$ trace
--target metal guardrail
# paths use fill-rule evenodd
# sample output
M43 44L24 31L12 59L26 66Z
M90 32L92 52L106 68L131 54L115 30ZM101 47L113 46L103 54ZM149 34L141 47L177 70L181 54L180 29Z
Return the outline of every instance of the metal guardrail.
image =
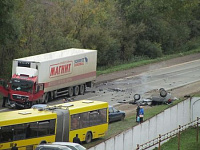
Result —
M162 142L173 137L178 136L178 150L180 149L180 133L185 130L189 127L193 126L197 126L197 132L196 140L198 143L198 138L199 134L198 136L199 131L198 130L199 130L198 126L200 125L199 120L200 122L200 118L198 116L197 119L189 123L182 126L179 125L179 127L167 133L162 135L160 133L158 137L145 143L140 145L138 143L137 146L136 150L145 150L158 144L158 150L160 150L161 146L161 142Z

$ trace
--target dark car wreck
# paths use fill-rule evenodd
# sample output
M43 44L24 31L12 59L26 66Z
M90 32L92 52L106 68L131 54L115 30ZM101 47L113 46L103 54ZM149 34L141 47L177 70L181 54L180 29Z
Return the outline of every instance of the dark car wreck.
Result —
M175 100L178 98L173 97L171 93L166 91L164 88L160 88L159 91L154 92L149 98L141 98L140 94L135 94L134 96L134 100L128 103L131 103L129 104L145 105L153 105L166 104L170 104Z

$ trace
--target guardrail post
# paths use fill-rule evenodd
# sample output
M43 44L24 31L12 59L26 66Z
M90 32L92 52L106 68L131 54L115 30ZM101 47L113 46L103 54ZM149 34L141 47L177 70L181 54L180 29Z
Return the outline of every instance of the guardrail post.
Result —
M178 150L180 150L180 136L181 130L181 126L179 125L178 138Z
M159 141L158 150L161 150L161 134L159 134Z
M199 117L197 117L197 131L196 142L198 143L199 130Z

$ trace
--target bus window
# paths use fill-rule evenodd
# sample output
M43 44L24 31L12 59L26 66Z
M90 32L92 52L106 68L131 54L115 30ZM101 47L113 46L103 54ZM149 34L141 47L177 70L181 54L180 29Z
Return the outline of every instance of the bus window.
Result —
M47 121L42 121L38 122L38 136L50 135L55 133L54 126L55 128L55 120L45 120Z
M76 115L72 115L71 118L71 130L79 129L79 121L80 117L79 114L74 114Z
M38 127L38 126L37 122L32 122L28 124L27 125L26 134L27 138L31 138L38 137L38 131L37 133Z
M13 131L11 126L3 126L5 127L1 127L1 135L2 141L0 142L9 142L13 140Z
M14 129L13 132L14 130L13 140L21 140L26 138L25 129L25 124L17 124L19 125L14 125L13 128Z
M91 111L89 114L90 124L90 126L94 126L100 124L99 121L99 113L96 109L95 111Z
M85 113L81 113L80 116L80 127L83 128L89 127L89 112L83 112Z
M99 116L100 114L99 118L101 119L101 123L106 123L107 121L107 109L100 109L99 112Z

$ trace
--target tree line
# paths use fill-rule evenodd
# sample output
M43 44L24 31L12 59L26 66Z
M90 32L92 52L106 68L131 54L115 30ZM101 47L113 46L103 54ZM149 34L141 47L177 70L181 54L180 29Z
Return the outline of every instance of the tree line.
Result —
M156 58L165 55L193 49L200 46L200 4L199 0L124 0L0 0L0 77L4 77L9 78L12 70L12 60L18 58L70 48L79 48L94 49L98 50L98 66L107 66L134 60L136 56L152 58Z

